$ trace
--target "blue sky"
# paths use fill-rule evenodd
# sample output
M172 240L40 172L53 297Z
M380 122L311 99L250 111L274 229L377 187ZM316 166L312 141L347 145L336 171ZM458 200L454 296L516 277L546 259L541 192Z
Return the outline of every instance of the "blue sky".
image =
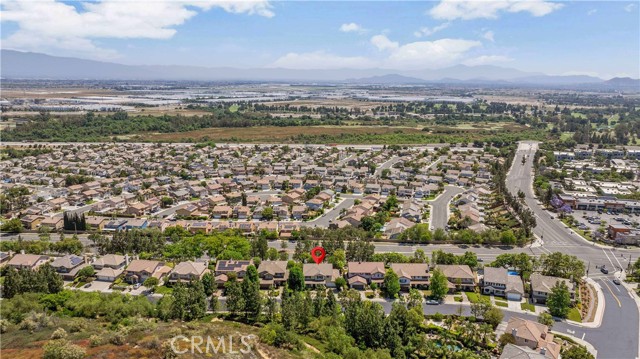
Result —
M408 69L437 68L459 64L474 65L489 64L551 74L588 74L607 78L615 76L640 77L640 12L638 1L605 1L556 2L540 0L457 1L449 0L431 2L367 1L252 1L188 0L181 2L168 0L65 2L51 0L33 1L2 1L2 48L94 59L130 64L184 65L246 67L323 68L371 68Z

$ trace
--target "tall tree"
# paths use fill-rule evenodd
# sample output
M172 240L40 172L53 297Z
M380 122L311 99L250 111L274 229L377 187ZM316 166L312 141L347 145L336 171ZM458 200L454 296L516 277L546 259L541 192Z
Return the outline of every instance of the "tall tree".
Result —
M432 274L429 288L430 288L432 297L440 300L444 298L448 291L448 281L447 279L440 269L436 268Z
M558 281L554 286L551 291L547 299L547 306L551 315L562 318L566 318L570 309L571 301L570 293L566 284L564 281Z

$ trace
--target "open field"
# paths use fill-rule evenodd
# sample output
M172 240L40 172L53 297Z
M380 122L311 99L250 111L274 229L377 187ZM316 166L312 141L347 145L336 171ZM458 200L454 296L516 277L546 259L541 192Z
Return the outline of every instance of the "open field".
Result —
M258 127L236 128L211 128L189 132L154 134L146 135L145 138L154 141L178 141L188 138L196 140L202 140L206 137L210 140L230 139L233 138L240 140L251 142L270 142L278 140L284 141L299 135L328 135L332 136L346 134L388 134L397 133L416 134L425 133L418 129L414 128L392 127L370 126L316 126L308 127L296 126L288 127L266 126Z
M398 143L425 143L425 141L440 142L436 140L449 136L469 137L468 140L480 139L481 135L486 136L503 133L525 133L528 129L527 127L511 123L490 123L488 124L464 124L459 127L438 126L433 128L429 127L429 131L423 131L421 127L379 126L311 126L307 127L297 126L288 127L268 126L237 128L210 128L194 131L171 133L155 133L136 135L119 136L120 139L129 140L141 139L151 141L182 142L187 140L200 141L207 140L227 142L300 142L305 137L315 137L321 142L342 142L340 138L354 140L361 143L376 142L372 137L396 136L400 138ZM356 136L366 136L359 140ZM406 142L402 142L402 138L406 138ZM487 133L478 133L479 130ZM387 142L383 140L379 143Z

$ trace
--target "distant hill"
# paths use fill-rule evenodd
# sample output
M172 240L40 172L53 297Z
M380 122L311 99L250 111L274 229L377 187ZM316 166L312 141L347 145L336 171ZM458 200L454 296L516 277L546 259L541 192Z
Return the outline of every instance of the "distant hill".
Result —
M131 80L178 80L211 81L263 81L377 84L383 85L440 83L494 85L515 85L597 87L628 89L637 89L640 80L628 78L615 78L608 81L588 76L555 76L490 65L474 66L459 65L438 69L407 70L371 69L339 69L321 70L307 69L303 70L276 68L256 68L244 69L225 67L182 66L176 65L167 66L145 65L136 66L67 57L59 57L37 53L2 50L0 54L0 68L2 78L10 79Z
M634 79L627 77L616 77L611 79L604 82L604 84L617 87L635 87L639 89L640 89L640 79Z
M429 82L425 80L418 78L405 76L397 74L387 74L389 75L373 76L364 78L354 79L350 79L346 80L347 83L364 84L424 84Z

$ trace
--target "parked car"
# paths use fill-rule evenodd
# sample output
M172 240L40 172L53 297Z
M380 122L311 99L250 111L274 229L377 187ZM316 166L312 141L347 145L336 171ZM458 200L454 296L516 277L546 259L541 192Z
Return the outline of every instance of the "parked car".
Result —
M88 288L91 287L91 283L88 283L84 285L84 288Z
M426 300L426 304L429 305L439 305L441 301L435 300L429 299L431 300Z
M138 289L141 285L140 283L136 283L134 286L134 289Z
M621 281L617 278L615 278L614 280L613 278L613 283L617 285L621 285Z

